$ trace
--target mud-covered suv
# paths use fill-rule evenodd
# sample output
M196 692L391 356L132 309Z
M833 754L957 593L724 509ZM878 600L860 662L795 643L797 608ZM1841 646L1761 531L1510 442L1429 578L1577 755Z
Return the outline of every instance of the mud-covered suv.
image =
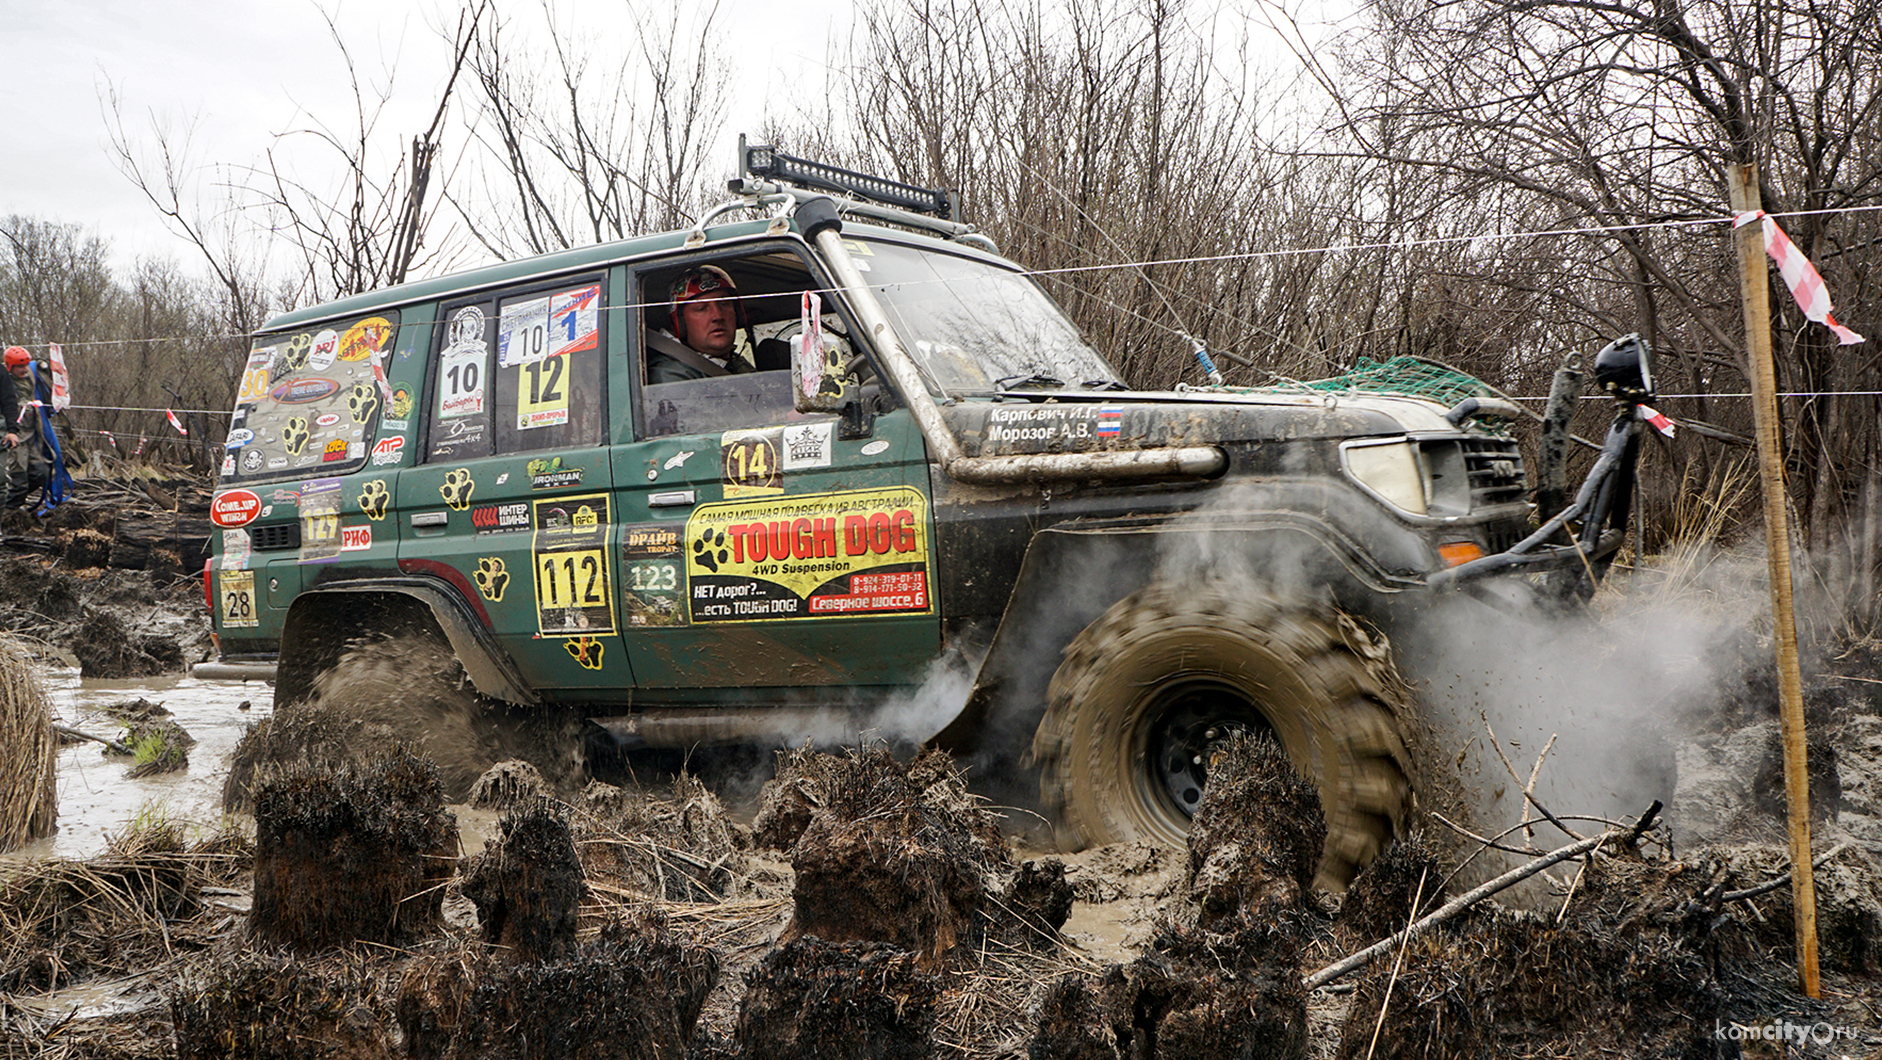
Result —
M1321 789L1331 832L1320 878L1337 885L1370 860L1407 817L1414 789L1406 710L1386 637L1441 585L1472 584L1481 574L1604 563L1620 537L1596 489L1555 522L1535 529L1518 445L1494 426L1514 410L1486 397L1451 406L1412 396L1211 386L1148 393L1129 388L1028 274L947 213L946 196L743 146L736 198L687 231L573 250L364 294L277 317L255 338L235 410L213 518L223 530L205 579L224 661L277 664L276 705L302 702L379 641L369 674L402 704L465 679L486 700L580 721L615 747L685 747L724 741L839 741L871 729L972 754L996 778L1026 769L1067 843L1180 838L1198 801L1211 742L1236 729L1270 730ZM739 370L657 382L648 363L671 353L672 281L710 263L736 288ZM391 635L420 641L406 666L382 647ZM1609 449L1630 456L1635 420L1623 416ZM761 217L715 223L743 208Z

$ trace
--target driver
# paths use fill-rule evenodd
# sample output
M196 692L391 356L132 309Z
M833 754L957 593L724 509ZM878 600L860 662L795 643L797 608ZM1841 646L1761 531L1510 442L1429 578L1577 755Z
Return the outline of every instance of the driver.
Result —
M721 267L701 264L682 273L670 286L670 329L648 333L647 381L650 385L755 371L754 365L735 350L738 330L745 325L745 312L732 278Z

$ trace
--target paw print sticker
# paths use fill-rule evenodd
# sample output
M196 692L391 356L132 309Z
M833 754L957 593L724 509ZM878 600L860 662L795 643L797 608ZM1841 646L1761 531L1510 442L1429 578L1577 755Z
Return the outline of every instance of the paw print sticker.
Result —
M312 338L310 334L303 333L292 337L283 345L277 365L278 375L286 375L298 371L306 366L312 345Z
M370 417L377 406L379 400L375 386L367 383L358 383L352 387L347 403L354 423L364 423Z
M366 483L357 499L361 511L373 521L381 521L386 513L390 495L383 479L377 479Z
M460 511L467 509L475 484L468 469L458 468L449 472L439 488L440 494L450 508Z
M504 560L498 557L481 557L473 576L480 593L487 599L493 602L501 602L505 590L510 579Z
M715 573L729 560L724 533L708 527L695 542L693 548L694 560L700 566Z
M584 668L594 670L601 670L605 645L594 637L579 637L565 641L565 648L574 659Z
M299 456L309 440L308 421L306 417L291 417L283 428L282 437L286 450L290 455Z

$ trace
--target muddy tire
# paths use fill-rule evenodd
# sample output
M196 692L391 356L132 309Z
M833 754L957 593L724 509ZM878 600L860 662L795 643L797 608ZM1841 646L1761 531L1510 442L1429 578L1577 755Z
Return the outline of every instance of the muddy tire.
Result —
M549 783L564 791L581 782L579 730L573 719L554 714L511 711L473 689L458 659L442 637L418 632L356 640L329 666L314 677L307 702L335 715L382 727L436 765L449 802L464 801L481 775L500 760L522 759L533 763Z
M1318 786L1329 830L1315 885L1340 890L1401 831L1411 811L1413 784L1404 731L1405 695L1383 638L1330 608L1297 605L1251 591L1154 584L1118 602L1072 641L1048 688L1048 709L1032 743L1044 804L1058 820L1062 844L1075 848L1138 839L1182 847L1200 797L1208 744L1231 729L1266 731L1277 737L1296 767Z

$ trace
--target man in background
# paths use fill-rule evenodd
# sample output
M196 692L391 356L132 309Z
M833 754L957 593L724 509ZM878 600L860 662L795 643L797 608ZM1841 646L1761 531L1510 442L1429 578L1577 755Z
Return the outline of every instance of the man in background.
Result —
M6 419L6 432L2 440L8 447L8 477L5 510L9 511L23 506L34 489L45 487L49 477L51 464L48 442L44 435L42 410L51 408L50 386L37 370L30 353L21 347L13 346L5 350L4 362L10 378L4 399L0 399L0 415Z

